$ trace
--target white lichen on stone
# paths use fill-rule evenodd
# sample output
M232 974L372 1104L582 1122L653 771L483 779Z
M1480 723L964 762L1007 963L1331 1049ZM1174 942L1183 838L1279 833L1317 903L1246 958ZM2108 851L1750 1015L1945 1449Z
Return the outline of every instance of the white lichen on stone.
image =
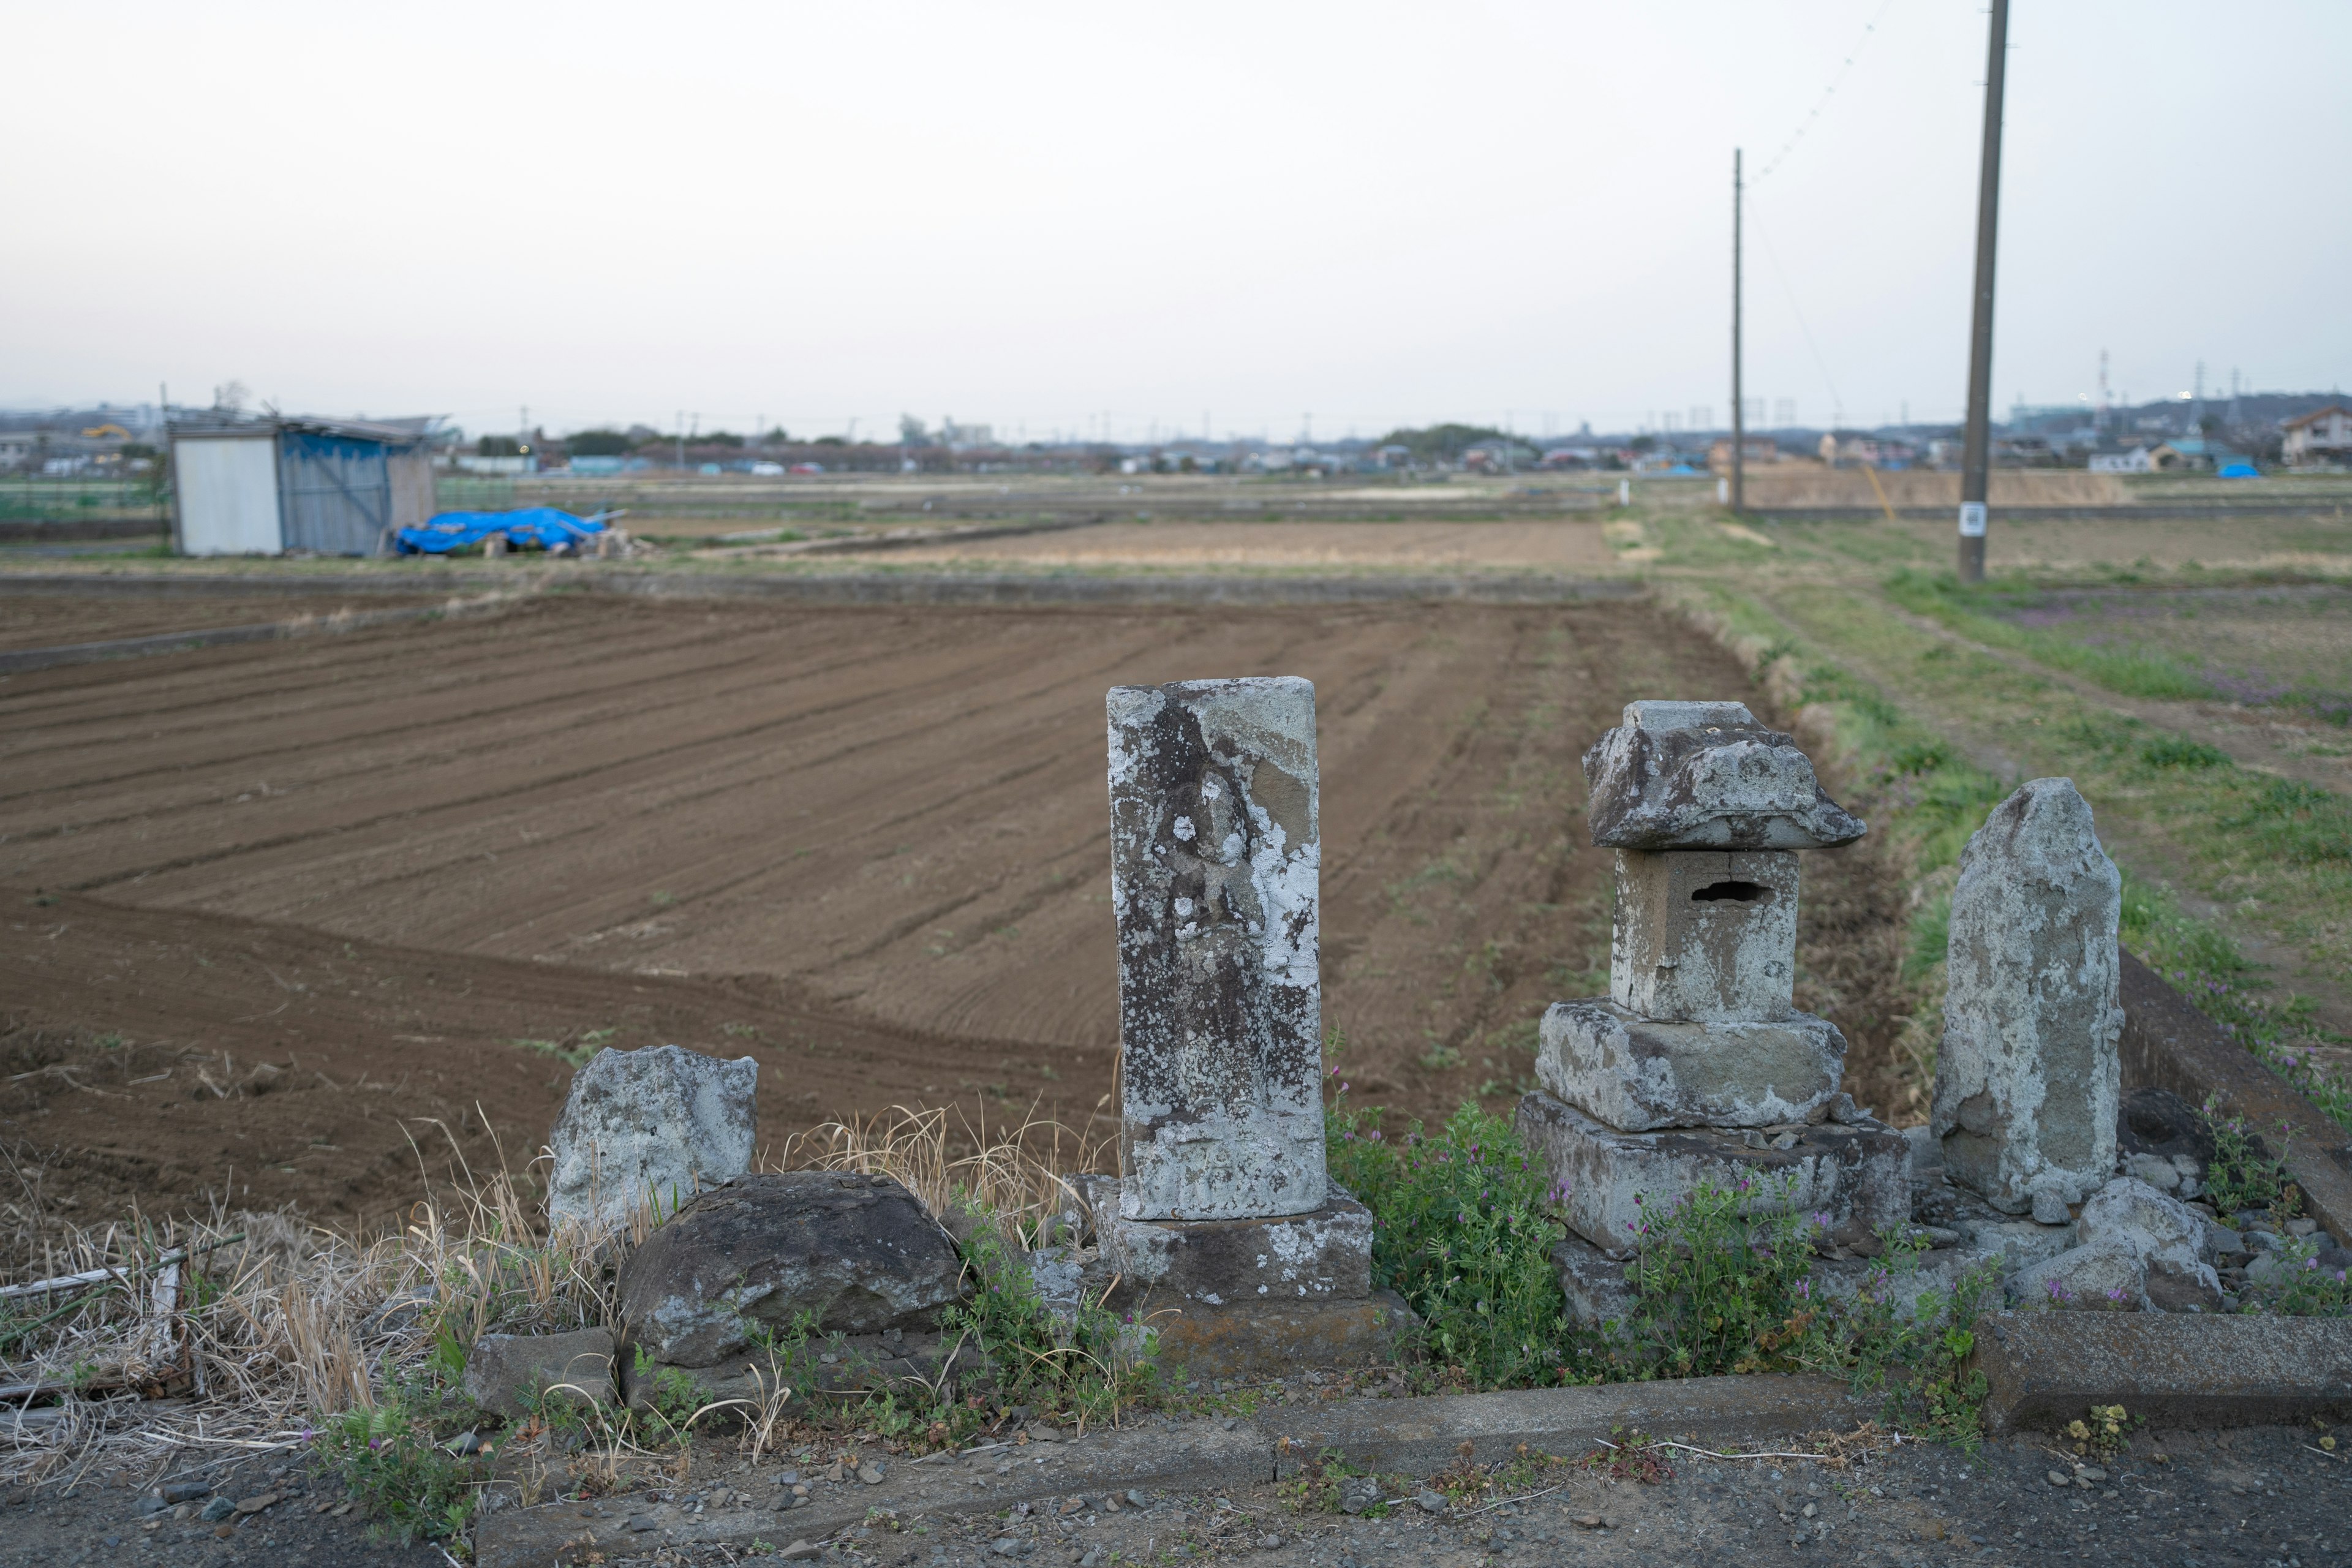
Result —
M1120 949L1122 1059L1121 1212L1129 1219L1190 1219L1296 1214L1319 1207L1326 1194L1320 1095L1318 898L1319 855L1312 684L1297 678L1257 678L1112 689L1108 699L1114 908Z
M2120 1085L2117 930L2120 907L2120 876L2097 842L2090 807L2068 779L2031 781L1996 808L1965 849L1951 905L1942 1041L1929 1125L1943 1143L1947 1173L2006 1213L2059 1212L2106 1184L2116 1164Z

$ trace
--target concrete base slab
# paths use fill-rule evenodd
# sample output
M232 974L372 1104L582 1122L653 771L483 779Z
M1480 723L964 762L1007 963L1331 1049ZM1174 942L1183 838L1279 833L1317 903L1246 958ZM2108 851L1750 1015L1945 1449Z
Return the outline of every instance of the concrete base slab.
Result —
M1832 1234L1844 1244L1867 1239L1884 1226L1907 1223L1912 1215L1907 1143L1901 1134L1874 1121L1795 1126L1780 1130L1690 1129L1628 1133L1604 1125L1550 1094L1538 1089L1522 1099L1515 1122L1523 1140L1544 1159L1552 1181L1565 1187L1564 1215L1573 1230L1613 1257L1628 1256L1642 1224L1672 1208L1705 1180L1729 1188L1749 1181L1755 1189L1749 1211L1823 1213Z
M1990 1314L1979 1323L1971 1367L1985 1373L1990 1387L1984 1412L1990 1432L2055 1428L2084 1417L2089 1405L2120 1403L2133 1415L2164 1426L2246 1426L2324 1417L2352 1420L2352 1320L2240 1315L2032 1311Z
M1821 1120L1837 1095L1848 1044L1834 1024L1792 1010L1769 1021L1673 1021L1642 1016L1607 998L1556 1003L1541 1017L1536 1071L1549 1090L1610 1126L1636 1131L1674 1127L1760 1127Z
M994 1473L1003 1450L992 1448L971 1460L950 1455L921 1463L887 1458L882 1484L822 1486L809 1506L781 1511L771 1506L711 1508L700 1513L625 1499L518 1506L530 1461L502 1455L500 1479L490 1489L504 1506L488 1502L475 1527L476 1568L537 1568L653 1557L656 1550L824 1540L864 1521L871 1510L887 1510L901 1519L1000 1513L1021 1502L1061 1498L1074 1491L1219 1488L1263 1480L1270 1471L1270 1439L1247 1423L1229 1431L1213 1420L1142 1430L1099 1432L1079 1440L1032 1446L1009 1475ZM633 1530L632 1519L645 1519L653 1528Z
M1125 1309L1156 1331L1159 1363L1196 1377L1287 1376L1306 1368L1339 1368L1387 1364L1410 1355L1421 1324L1416 1313L1396 1294L1381 1290L1363 1300L1252 1302L1218 1306L1147 1294Z
M1334 1185L1323 1207L1304 1214L1274 1217L1189 1222L1133 1220L1119 1215L1116 1193L1098 1189L1094 1212L1104 1262L1137 1291L1211 1305L1283 1300L1362 1300L1370 1294L1371 1215L1351 1195Z
M1326 1449L1336 1449L1360 1468L1424 1473L1456 1462L1465 1443L1477 1461L1491 1462L1513 1456L1520 1444L1549 1454L1577 1454L1619 1429L1719 1447L1796 1433L1844 1428L1880 1414L1880 1401L1854 1396L1842 1379L1815 1374L1717 1377L1584 1387L1516 1391L1410 1400L1347 1400L1312 1407L1283 1407L1260 1414L1257 1424L1276 1439L1277 1466L1291 1474Z

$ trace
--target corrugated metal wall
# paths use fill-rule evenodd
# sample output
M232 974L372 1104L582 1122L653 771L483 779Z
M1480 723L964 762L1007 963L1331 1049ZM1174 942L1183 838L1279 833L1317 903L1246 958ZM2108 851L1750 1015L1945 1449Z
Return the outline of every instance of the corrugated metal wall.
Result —
M381 552L394 518L386 447L382 443L287 429L279 435L279 501L285 548L337 555L371 555Z
M257 436L226 438L174 438L172 448L179 549L186 555L275 554L281 550L275 443L266 432Z
M437 512L435 475L430 450L421 444L411 448L392 448L387 458L392 502L392 522L394 529L423 524Z

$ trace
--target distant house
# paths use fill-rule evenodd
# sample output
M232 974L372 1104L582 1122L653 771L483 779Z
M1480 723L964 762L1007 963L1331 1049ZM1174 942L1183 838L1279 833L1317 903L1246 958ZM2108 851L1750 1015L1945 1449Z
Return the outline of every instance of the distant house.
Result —
M2284 422L2283 458L2289 467L2305 467L2352 460L2352 411L2340 405L2332 405Z
M1833 468L1852 464L1887 468L1904 468L1916 459L1918 449L1915 444L1905 440L1851 434L1843 436L1834 431L1823 433L1817 450L1822 461ZM1724 466L1727 467L1728 450L1725 444Z
M2088 457L2087 467L2090 472L2111 473L2144 473L2151 471L2155 467L2150 449L2143 444L2122 451L2094 452Z
M1747 437L1743 441L1744 458L1747 465L1776 463L1779 455L1777 442L1770 437ZM1728 437L1716 439L1710 447L1708 463L1710 469L1717 472L1727 472L1732 465L1732 442Z
M2213 466L2213 456L2203 438L2197 437L2179 437L2160 444L2149 451L2150 467L2157 471L2181 471L2210 468Z

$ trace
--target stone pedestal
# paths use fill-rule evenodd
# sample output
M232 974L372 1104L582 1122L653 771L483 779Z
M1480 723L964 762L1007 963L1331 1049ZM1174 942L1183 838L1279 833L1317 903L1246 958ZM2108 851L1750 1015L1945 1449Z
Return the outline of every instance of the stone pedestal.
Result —
M1760 1129L1687 1128L1634 1133L1609 1127L1540 1089L1523 1098L1516 1118L1517 1131L1565 1191L1560 1203L1575 1233L1615 1258L1636 1251L1644 1231L1705 1182L1727 1189L1748 1188L1748 1213L1798 1212L1822 1215L1830 1242L1843 1246L1867 1244L1883 1226L1909 1221L1908 1145L1901 1134L1872 1119Z
M1555 1003L1541 1018L1536 1069L1538 1079L1549 1091L1613 1127L1631 1131L1676 1127L1757 1127L1821 1120L1837 1095L1847 1042L1827 1020L1791 1010L1773 1021L1685 1022L1643 1017L1608 999Z
M1107 1265L1118 1272L1129 1289L1213 1306L1267 1300L1360 1300L1370 1296L1371 1214L1344 1190L1333 1187L1323 1206L1307 1214L1239 1220L1161 1222L1126 1220L1113 1205L1099 1212L1097 1234Z

